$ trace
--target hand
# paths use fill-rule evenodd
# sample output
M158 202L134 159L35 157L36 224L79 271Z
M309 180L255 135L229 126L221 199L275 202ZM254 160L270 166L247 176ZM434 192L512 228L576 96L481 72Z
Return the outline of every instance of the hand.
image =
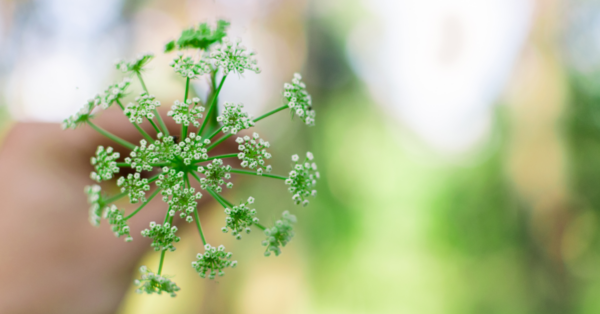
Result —
M88 207L84 187L94 183L89 177L92 167L89 162L98 145L111 146L126 156L126 150L98 134L88 126L83 126L79 129L62 131L58 124L42 123L17 123L8 134L0 150L0 239L0 306L0 313L114 313L125 293L132 283L132 275L141 256L149 249L150 241L140 235L140 231L148 226L149 221L162 221L167 210L158 196L133 218L129 222L134 240L129 243L124 243L124 237L116 238L104 219L98 229L88 224ZM139 143L141 136L118 110L108 110L93 122L132 143ZM118 206L130 213L133 209L125 199Z

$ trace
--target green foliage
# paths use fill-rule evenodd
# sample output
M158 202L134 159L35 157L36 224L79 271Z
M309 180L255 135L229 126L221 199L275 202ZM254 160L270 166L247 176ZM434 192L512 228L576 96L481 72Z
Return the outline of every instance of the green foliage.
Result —
M192 48L196 49L207 50L212 45L216 43L221 43L222 39L226 36L226 30L230 23L223 20L219 20L214 30L206 23L199 24L198 28L191 28L183 31L179 39L171 41L165 45L165 52L169 52L175 49L188 49Z

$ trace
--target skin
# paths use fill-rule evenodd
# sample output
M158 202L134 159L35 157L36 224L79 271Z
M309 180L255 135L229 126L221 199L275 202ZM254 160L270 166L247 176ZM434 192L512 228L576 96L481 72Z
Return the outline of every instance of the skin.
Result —
M124 243L124 237L116 238L105 219L97 229L88 224L88 204L83 188L94 183L89 177L92 167L89 160L93 156L98 145L111 146L121 152L121 159L127 155L127 150L101 136L88 126L83 126L75 130L62 131L58 124L42 123L16 123L8 133L0 149L0 217L0 313L114 313L133 280L132 275L138 276L136 269L139 259L149 249L151 241L141 236L140 231L148 227L150 221L163 221L166 208L159 196L129 221L134 242ZM133 143L138 143L141 137L121 113L115 107L93 120L97 125ZM114 203L128 213L137 208L137 204L129 205L126 198ZM118 193L114 180L102 184L103 190L112 195ZM151 135L155 134L147 122L142 124ZM203 197L199 203L199 209L203 206L210 197ZM175 125L170 125L171 134L177 134Z

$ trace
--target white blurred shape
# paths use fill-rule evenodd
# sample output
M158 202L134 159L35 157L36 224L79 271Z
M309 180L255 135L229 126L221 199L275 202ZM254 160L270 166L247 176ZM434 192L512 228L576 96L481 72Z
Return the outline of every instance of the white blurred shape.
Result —
M368 23L357 27L349 37L348 54L357 73L366 81L377 100L386 106L412 129L435 148L450 153L462 152L478 142L490 130L491 106L503 89L528 30L533 7L533 2L524 0L484 0L478 1L456 0L382 0L365 2L379 18L379 25Z
M111 54L113 46L103 40L107 29L118 17L121 1L117 0L96 1L92 0L47 0L37 2L37 19L27 24L20 34L23 38L18 57L10 78L7 93L7 101L13 117L19 120L35 120L59 122L77 111L90 98L105 89L101 84L113 66L106 56Z

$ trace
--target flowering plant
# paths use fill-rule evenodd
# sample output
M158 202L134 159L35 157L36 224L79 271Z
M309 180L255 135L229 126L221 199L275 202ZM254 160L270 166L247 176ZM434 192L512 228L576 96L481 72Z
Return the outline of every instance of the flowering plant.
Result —
M292 117L297 115L306 125L314 125L315 112L312 107L311 99L299 74L295 73L291 82L284 85L284 105L255 118L244 111L243 104L226 103L220 114L216 115L218 97L226 78L233 72L242 75L245 71L260 72L255 57L238 41L231 41L226 36L227 21L219 21L213 30L206 23L184 31L179 39L168 43L164 51L198 49L194 56L178 55L170 65L185 81L184 99L175 101L167 115L182 127L178 136L171 134L158 110L162 104L148 91L142 76L146 66L153 58L153 54L144 54L134 60L118 62L116 67L128 76L121 82L110 86L105 92L88 101L80 111L63 122L64 129L86 125L131 151L125 159L111 147L99 146L91 160L94 169L90 178L98 183L114 179L122 169L129 168L134 172L115 180L122 193L106 196L98 184L84 188L90 204L90 222L96 226L105 218L117 237L124 236L127 242L133 240L127 223L160 193L165 204L165 217L163 222L149 222L149 228L142 231L140 235L153 239L151 247L161 255L158 270L154 273L144 266L140 269L141 279L135 280L139 293L167 293L174 297L180 289L174 282L162 273L166 253L176 249L175 245L181 240L177 233L175 217L190 223L195 222L204 249L191 264L201 277L213 279L224 274L224 268L237 266L237 261L231 261L232 254L222 245L215 247L208 243L202 229L197 202L205 192L223 206L226 217L223 232L230 232L237 240L256 227L265 233L265 256L281 254L281 248L291 240L296 217L286 210L273 227L263 226L259 220L253 197L243 197L238 206L221 195L224 187L233 189L232 174L250 175L279 180L288 186L295 204L307 205L309 196L316 196L315 185L319 175L312 153L308 152L302 161L298 155L292 156L292 170L285 176L271 174L273 166L266 164L272 156L267 150L271 145L256 133L237 137L238 151L221 155L210 154L218 145L243 130L251 128L258 122L278 112L290 108ZM127 141L97 126L91 121L100 112L116 103L143 138L137 145ZM190 96L190 82L204 76L210 77L212 89L206 100ZM132 81L129 75L136 76L143 91L129 103L123 105ZM131 211L118 208L113 202L125 197L139 206ZM147 132L140 125L148 121L154 132ZM200 182L200 191L190 185L191 179ZM214 131L207 128L212 118L217 126ZM160 172L152 177L148 173Z

